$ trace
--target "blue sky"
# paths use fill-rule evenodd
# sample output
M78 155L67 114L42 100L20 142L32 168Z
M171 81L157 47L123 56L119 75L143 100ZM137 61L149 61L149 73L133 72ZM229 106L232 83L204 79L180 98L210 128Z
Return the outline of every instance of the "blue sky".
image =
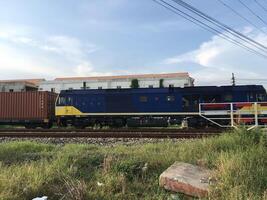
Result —
M181 72L187 71L196 79L196 83L201 85L226 84L230 83L231 73L234 72L238 78L251 78L255 79L267 77L266 65L267 61L230 44L159 6L151 0L45 0L0 0L0 79L31 78L43 77L49 79L65 76L87 76L104 75L150 73ZM257 40L267 45L267 35L263 34L238 17L229 10L221 5L218 1L199 0L185 0L189 3L212 16ZM267 28L236 1L224 0L263 29ZM256 5L254 1L243 0L261 16L267 20L267 12ZM267 7L267 2L263 0L258 1Z

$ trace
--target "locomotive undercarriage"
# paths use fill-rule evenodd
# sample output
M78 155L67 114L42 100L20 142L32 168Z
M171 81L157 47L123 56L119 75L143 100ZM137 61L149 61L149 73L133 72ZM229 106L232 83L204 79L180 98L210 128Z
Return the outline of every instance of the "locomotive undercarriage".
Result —
M199 116L188 116L184 115L184 116L131 116L101 116L79 117L72 116L58 118L57 123L59 127L75 126L75 128L96 127L126 127L167 127L171 126L190 127L207 127L215 125Z

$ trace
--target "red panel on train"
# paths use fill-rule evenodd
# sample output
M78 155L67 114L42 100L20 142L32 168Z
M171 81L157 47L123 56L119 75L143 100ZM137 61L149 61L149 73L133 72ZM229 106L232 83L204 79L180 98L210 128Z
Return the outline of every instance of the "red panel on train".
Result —
M218 104L215 103L213 104L205 104L201 106L205 109L227 109L230 105L229 104L217 103Z

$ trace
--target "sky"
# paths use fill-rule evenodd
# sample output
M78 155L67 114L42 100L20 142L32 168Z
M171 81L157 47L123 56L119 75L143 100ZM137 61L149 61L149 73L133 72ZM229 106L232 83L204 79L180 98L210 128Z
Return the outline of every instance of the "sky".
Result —
M225 85L231 83L231 74L235 73L238 84L259 84L266 83L257 79L267 79L267 60L237 47L215 35L208 32L165 9L151 0L26 0L0 0L0 79L45 78L49 80L57 77L114 75L156 73L188 72L195 79L195 85ZM267 36L264 32L267 27L240 4L236 1L228 0L223 0L255 23L261 30L255 28L226 8L217 0L184 0L192 5L211 16L256 40L267 46ZM260 16L267 21L267 12L250 0L242 0ZM263 0L258 1L267 8L267 2ZM248 81L238 79L256 79Z

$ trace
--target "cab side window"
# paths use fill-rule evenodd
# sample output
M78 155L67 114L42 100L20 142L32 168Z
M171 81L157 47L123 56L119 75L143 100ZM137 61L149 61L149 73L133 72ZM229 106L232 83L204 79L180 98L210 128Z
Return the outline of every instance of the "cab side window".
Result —
M140 102L147 102L148 101L148 97L146 96L140 96L139 99Z
M250 102L255 101L255 93L254 95L251 91L250 93L247 93L247 101Z
M73 98L71 97L66 97L66 105L73 105Z
M231 94L228 94L224 95L224 100L225 102L229 102L233 101L233 96Z
M166 101L171 102L175 101L175 96L167 96L166 99Z
M258 94L256 95L257 101L261 102L266 100L266 95L264 94Z
M182 107L185 108L189 107L190 105L190 96L186 95L182 97Z
M59 97L58 101L58 105L64 106L65 104L66 106L66 98L62 96L60 97Z

